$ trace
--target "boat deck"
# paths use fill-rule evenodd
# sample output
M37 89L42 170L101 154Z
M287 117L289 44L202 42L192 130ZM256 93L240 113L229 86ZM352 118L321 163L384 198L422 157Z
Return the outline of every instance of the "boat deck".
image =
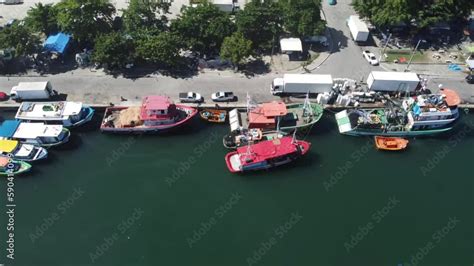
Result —
M20 106L16 115L16 119L22 119L45 120L51 120L66 119L72 115L76 115L80 113L82 108L82 103L78 102L23 102Z

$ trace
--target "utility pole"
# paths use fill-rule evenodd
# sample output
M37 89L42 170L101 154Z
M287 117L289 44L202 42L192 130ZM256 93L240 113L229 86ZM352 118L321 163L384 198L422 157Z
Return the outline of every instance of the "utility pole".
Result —
M421 42L425 42L427 41L423 40L420 39L417 44L412 53L410 59L404 72L407 72L409 69L411 63L413 59L414 55L418 49L419 46Z
M382 57L385 53L385 51L387 47L389 42L392 35L392 33L390 33L387 39L383 49L381 53L378 61L381 62Z

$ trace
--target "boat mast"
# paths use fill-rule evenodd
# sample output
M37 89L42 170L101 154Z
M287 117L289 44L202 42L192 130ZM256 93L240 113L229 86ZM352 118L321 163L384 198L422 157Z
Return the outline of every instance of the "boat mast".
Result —
M313 111L311 107L311 104L309 100L309 91L306 95L306 96L303 107L303 116L307 116L307 115L311 116L313 115Z

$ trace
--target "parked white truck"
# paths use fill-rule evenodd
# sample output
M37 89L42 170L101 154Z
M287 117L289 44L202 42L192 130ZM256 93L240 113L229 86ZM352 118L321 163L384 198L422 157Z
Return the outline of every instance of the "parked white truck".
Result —
M271 88L271 93L274 95L296 95L315 94L327 92L330 92L333 86L333 80L331 75L311 74L284 74L283 78L275 78L272 83Z
M359 16L353 15L351 15L347 21L347 24L351 33L353 40L357 42L365 42L368 40L369 34L369 30L366 24L361 20L360 20Z
M21 82L16 86L11 89L10 95L11 99L18 101L25 100L46 100L51 98L57 94L52 88L51 84L48 80L44 82Z
M390 72L376 71L372 71L369 75L367 80L367 84L369 89L374 91L393 92L413 92L417 89L420 84L420 80L419 76L415 73L405 72Z

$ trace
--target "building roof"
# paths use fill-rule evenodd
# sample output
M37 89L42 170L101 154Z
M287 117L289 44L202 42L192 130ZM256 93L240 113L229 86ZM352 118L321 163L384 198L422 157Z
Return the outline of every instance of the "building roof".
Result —
M40 137L57 137L61 133L63 129L63 125L46 125L43 123L31 123L21 122L18 128L13 136L14 138L33 139Z
M62 54L64 53L68 45L70 40L70 36L66 34L62 33L57 33L59 34L49 36L46 40L43 45L44 50L51 52L56 52Z
M280 40L280 44L281 50L282 52L297 51L301 52L303 51L302 44L301 40L298 38L284 38Z
M376 71L372 71L371 74L374 78L376 80L395 80L412 81L419 82L420 80L417 74L416 73L406 72L394 72Z
M17 120L6 120L0 123L0 137L11 138L14 134L16 130L21 122Z
M15 140L0 140L0 152L5 153L10 153L15 150L19 142Z
M331 75L327 74L284 74L283 80L284 78L285 83L303 83L303 84L316 82L320 83L329 84L333 84L333 80Z

